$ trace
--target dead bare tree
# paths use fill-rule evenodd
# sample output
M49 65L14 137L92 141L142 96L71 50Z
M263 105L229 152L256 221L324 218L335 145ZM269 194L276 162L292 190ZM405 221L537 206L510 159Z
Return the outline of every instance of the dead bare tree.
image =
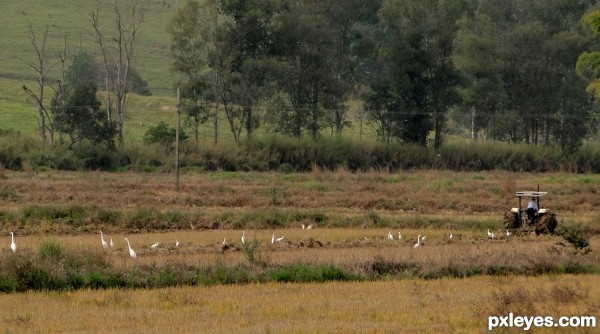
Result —
M43 33L40 42L34 31L32 24L30 23L28 27L30 41L36 53L37 58L35 63L28 63L27 65L36 73L39 92L36 93L25 85L22 86L23 90L34 99L38 107L38 126L40 137L43 143L47 141L46 130L48 131L50 143L52 143L54 138L54 128L52 114L44 104L45 96L45 88L47 85L47 75L52 66L48 61L46 53L46 43L49 32L49 28L47 25Z
M111 13L112 34L108 37L104 32L107 27L100 22L102 8L102 0L95 0L94 5L89 15L89 20L94 30L96 42L100 48L103 60L105 79L105 86L107 97L108 120L115 120L117 124L117 133L119 145L123 145L123 132L127 103L129 72L133 59L135 42L140 26L143 21L147 5L147 0L114 1L108 5ZM114 72L115 79L110 78ZM112 94L116 96L112 100Z

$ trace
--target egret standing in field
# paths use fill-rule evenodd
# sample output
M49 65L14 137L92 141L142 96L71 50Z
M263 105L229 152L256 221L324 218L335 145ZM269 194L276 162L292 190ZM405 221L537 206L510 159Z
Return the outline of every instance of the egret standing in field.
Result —
M17 248L14 238L14 234L15 233L11 232L11 245L10 247L12 251L16 253Z
M451 234L450 232L449 239L450 240L452 240L453 236L452 232Z
M391 231L388 232L388 238L387 236L388 240L394 240L394 238L392 234L391 235Z
M103 232L101 231L100 231L101 239L101 243L103 248L105 248L105 249L109 247L108 243L104 240L103 236Z
M275 242L275 235L273 232L272 237L271 241L273 245Z
M180 244L181 243L177 240L176 239L175 247L178 247Z
M398 232L398 240L402 240L401 232Z
M114 246L113 240L114 239L110 238L110 247L113 248Z
M159 242L157 241L149 247L152 249L156 249L159 248Z
M421 235L418 235L417 242L414 246L414 248L416 248L420 247L420 239Z
M283 241L284 237L283 235L282 237L280 237L276 239L275 238L275 242L279 242Z
M506 235L508 238L511 234L507 229L506 231Z
M243 243L245 246L246 241L245 232L244 230L241 238L242 245Z
M135 259L136 257L137 259L137 255L135 251L131 248L130 243L127 237L124 238L127 242L130 256Z

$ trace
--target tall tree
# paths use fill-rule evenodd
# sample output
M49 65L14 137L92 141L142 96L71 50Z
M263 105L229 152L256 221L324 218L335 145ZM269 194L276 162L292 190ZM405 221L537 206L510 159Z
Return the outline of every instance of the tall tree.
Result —
M100 109L100 103L96 97L97 90L95 82L84 81L72 86L66 86L62 92L57 92L52 100L52 109L55 116L56 129L60 132L68 135L70 143L69 148L80 141L87 140L95 144L100 144L104 145L108 148L113 148L116 129L114 122L109 120L105 116L105 111Z
M434 133L434 145L437 149L441 144L448 109L458 101L457 87L460 82L458 73L452 59L454 38L458 29L457 20L466 12L470 10L469 6L470 2L466 0L430 0L417 2L408 0L401 1L385 1L381 13L387 33L391 35L383 45L384 55L400 69L397 73L401 79L395 87L405 91L395 95L406 97L403 111L396 111L404 117L404 136L423 143L426 136L428 122L424 118L431 117ZM418 133L412 131L418 126Z
M453 57L454 62L466 80L460 91L462 97L461 110L469 114L470 118L469 126L472 139L477 139L478 130L488 131L491 126L492 140L496 140L496 113L501 109L502 101L506 98L501 75L503 62L499 55L498 35L500 34L500 29L487 14L477 13L473 17L465 16L458 22L460 27L455 40L455 49Z
M600 96L600 52L596 51L585 51L579 57L576 66L577 73L585 79L589 81L587 88L589 92L597 96ZM600 11L593 11L582 17L581 22L595 37L600 37Z
M134 60L134 53L139 30L145 15L148 0L132 0L122 1L114 0L109 6L112 30L105 30L105 26L101 23L102 11L104 7L101 0L95 0L89 16L89 20L95 33L96 41L101 51L105 75L105 88L107 95L107 115L109 120L116 119L118 143L123 146L123 138L125 118L127 108L128 82L131 77L129 72ZM116 79L113 85L109 75L113 69L116 74ZM113 92L115 96L114 102L112 98ZM111 31L107 35L106 31Z
M54 131L53 116L50 109L46 106L45 97L45 89L48 85L47 79L48 73L52 66L49 62L46 46L47 39L49 31L49 27L47 25L42 34L41 39L36 34L31 23L28 25L29 31L29 38L36 55L36 59L35 63L29 63L28 66L36 73L38 89L37 93L25 85L22 86L23 90L31 97L34 99L38 107L38 130L42 142L46 142L46 131L48 131L50 144L52 143L54 138Z
M280 2L275 0L220 0L219 8L224 20L221 32L217 35L219 39L220 72L219 92L234 139L238 141L241 128L245 129L248 138L258 125L258 118L253 109L265 90L269 68L268 63L272 48L274 29L274 16L279 12Z
M193 126L195 140L198 145L199 139L198 130L201 123L207 120L207 111L201 99L208 95L211 80L208 66L214 42L213 38L214 34L213 19L211 15L210 4L202 5L196 1L189 1L182 9L178 11L172 19L167 29L171 37L171 51L173 58L172 70L185 76L186 81L176 84L182 89L181 94L185 101L184 106Z
M306 0L308 1L291 2L288 10L279 15L279 27L275 36L274 48L276 53L276 59L273 64L276 80L292 106L293 118L292 127L288 129L291 135L300 136L307 130L312 138L317 138L320 130L327 121L327 115L322 105L328 90L335 81L333 69L327 61L332 58L331 54L334 46L332 32L327 25L328 20L325 3L317 0Z

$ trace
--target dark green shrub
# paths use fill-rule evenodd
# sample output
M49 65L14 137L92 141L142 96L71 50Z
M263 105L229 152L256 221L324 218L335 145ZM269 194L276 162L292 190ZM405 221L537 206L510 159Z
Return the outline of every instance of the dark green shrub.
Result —
M53 239L44 240L40 246L38 253L40 258L45 261L56 261L63 257L65 251L62 245L57 241Z
M95 220L100 223L102 224L111 225L115 226L119 224L123 217L123 215L121 211L102 208L96 212L95 216Z
M18 284L16 279L13 277L7 275L1 274L0 275L0 292L7 293L13 292L17 291Z
M30 220L64 221L76 224L81 224L87 214L87 210L83 207L78 205L73 205L64 207L47 205L34 205L30 206L26 206L21 209L21 214L25 219Z
M176 136L176 129L173 127L168 127L167 124L162 121L157 125L149 128L144 135L144 143L158 143L164 145L168 147L172 147L175 142ZM179 139L181 142L185 141L189 138L181 128L179 134Z
M176 286L178 282L177 276L173 268L169 266L165 266L150 275L148 281L147 285L154 288L168 287L172 286Z
M578 251L582 251L586 253L591 251L588 237L585 232L580 225L565 226L563 223L556 231L557 235L561 236Z
M342 281L351 280L356 278L347 274L340 268L330 265L323 265L313 266L306 264L297 264L291 266L275 269L271 271L270 275L273 280L277 282L320 282L341 280Z
M101 145L95 145L88 143L81 143L72 148L75 155L82 163L82 168L86 170L111 170L119 159L119 155L114 150Z
M94 271L89 274L87 278L89 287L95 289L103 289L117 287L121 286L124 284L117 275L108 272Z

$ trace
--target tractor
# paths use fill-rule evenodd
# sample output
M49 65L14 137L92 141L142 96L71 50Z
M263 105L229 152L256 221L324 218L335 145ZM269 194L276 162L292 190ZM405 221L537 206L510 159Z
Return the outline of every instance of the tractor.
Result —
M540 198L548 194L547 192L533 191L521 191L515 193L518 198L518 208L512 208L509 212L505 212L503 225L506 230L519 233L529 233L533 231L538 235L546 233L553 234L558 224L556 215L549 210L540 206ZM523 209L522 202L523 197L524 199L531 200L539 210L529 208Z

